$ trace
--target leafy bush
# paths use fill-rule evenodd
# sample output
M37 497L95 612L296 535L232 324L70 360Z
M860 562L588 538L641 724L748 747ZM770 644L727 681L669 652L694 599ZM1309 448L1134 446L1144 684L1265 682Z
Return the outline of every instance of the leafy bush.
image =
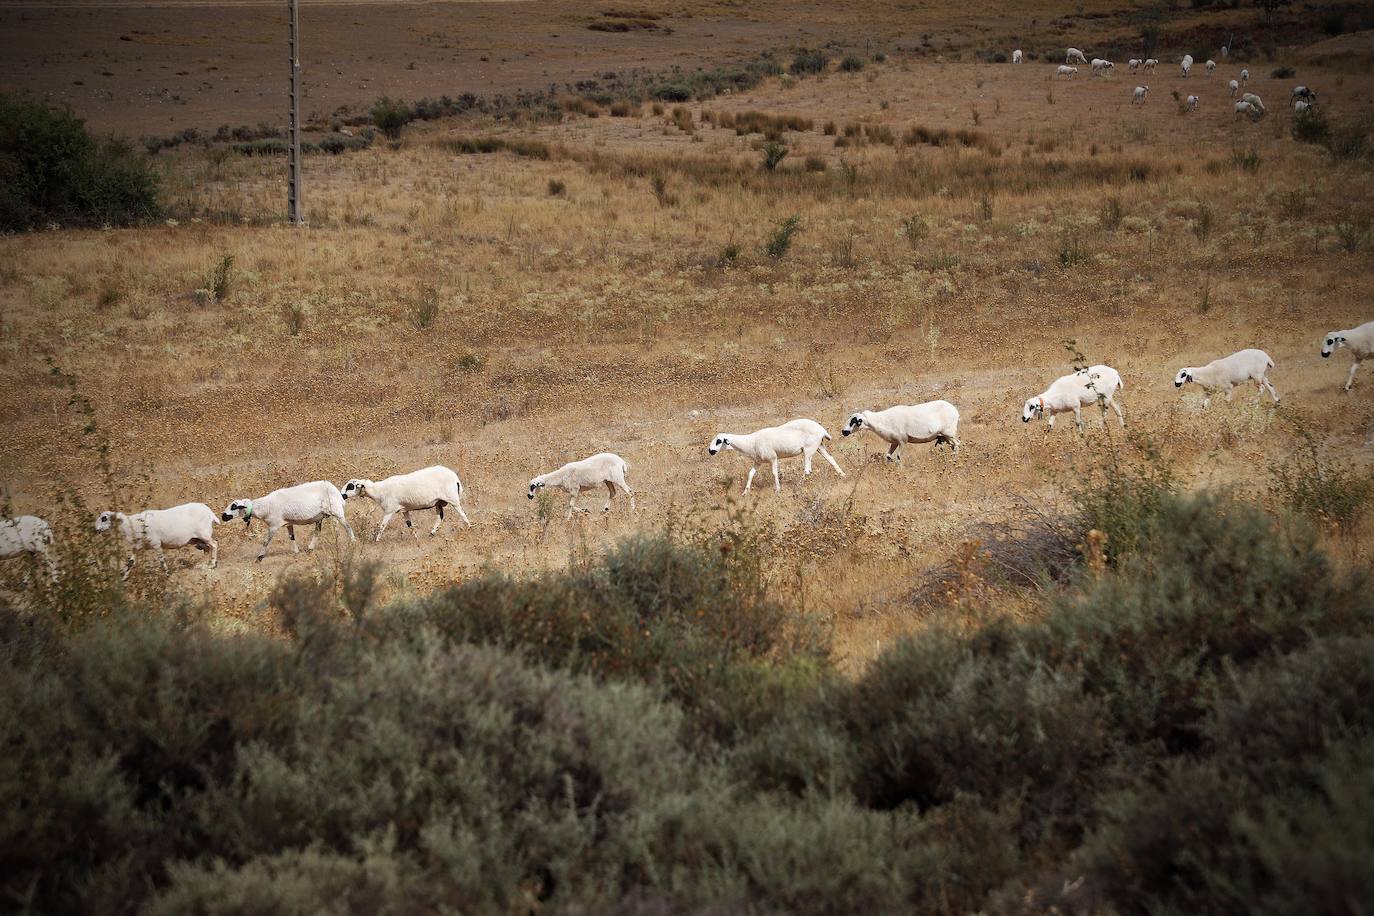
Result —
M1293 139L1302 142L1325 146L1331 141L1331 127L1323 109L1316 107L1309 107L1306 111L1299 114L1293 119L1292 133Z
M865 65L862 59L854 55L847 55L841 61L839 65L839 69L844 72L858 72L863 70Z
M1290 79L1294 77L1296 73L1295 69L1290 66L1281 66L1272 70L1271 75L1273 79Z
M778 260L784 257L790 248L794 236L801 229L801 220L799 215L793 215L780 222L764 247L765 253L771 258Z
M41 103L0 94L0 231L22 231L49 222L80 226L129 225L152 219L160 213L158 174L126 145L118 141L97 141L68 109L53 108Z
M802 49L795 52L789 69L792 74L797 75L815 74L824 72L828 62L824 52L818 49Z
M1344 533L1352 532L1374 503L1374 476L1350 462L1323 453L1315 436L1309 428L1299 423L1294 427L1299 439L1298 449L1281 460L1269 464L1269 492L1271 497L1286 508L1315 521L1333 525Z
M387 138L394 141L399 139L405 125L409 123L413 116L411 108L403 101L382 97L374 105L371 111L373 123Z
M767 171L774 171L790 151L788 145L775 141L770 141L762 146L763 158L762 166Z

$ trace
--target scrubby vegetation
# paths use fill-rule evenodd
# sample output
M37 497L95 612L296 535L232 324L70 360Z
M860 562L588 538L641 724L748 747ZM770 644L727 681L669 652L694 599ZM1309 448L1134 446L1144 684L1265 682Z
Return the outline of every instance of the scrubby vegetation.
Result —
M108 593L105 611L58 617L51 607L0 611L1 873L5 894L36 909L92 912L461 911L784 912L1340 912L1371 895L1374 734L1374 601L1364 575L1339 572L1304 526L1228 496L1182 493L1167 473L1118 463L1081 486L1062 528L1024 549L1068 560L1038 615L1020 622L994 612L972 629L932 625L888 649L857 679L836 673L816 622L771 598L756 532L738 518L721 531L644 534L564 571L523 580L492 573L426 598L377 606L378 568L349 562L330 575L284 579L270 602L283 635L218 633L208 616L167 599L140 603ZM943 605L955 614L975 597L965 589Z
M0 231L20 231L51 223L76 226L127 225L149 220L160 212L158 175L123 142L96 140L70 110L54 108L41 103L0 94Z

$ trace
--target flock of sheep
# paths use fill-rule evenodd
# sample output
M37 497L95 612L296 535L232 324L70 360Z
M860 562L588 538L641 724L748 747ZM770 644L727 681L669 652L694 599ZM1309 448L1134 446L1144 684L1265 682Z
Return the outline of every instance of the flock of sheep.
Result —
M284 526L296 552L295 526L314 526L308 550L314 548L325 519L334 519L356 540L343 510L346 499L364 496L374 501L384 513L373 540L378 540L398 512L415 538L411 512L434 510L437 517L428 534L435 535L450 507L470 527L471 523L461 505L463 487L456 472L438 465L380 480L350 479L341 490L329 481L317 481L279 489L259 498L235 499L218 515L202 502L128 515L114 511L101 512L94 525L97 531L117 530L129 550L128 575L136 550L153 550L166 571L164 550L189 546L208 553L211 569L218 564L218 545L213 534L216 525L241 518L249 530L256 519L267 527L267 535L256 559L263 560L276 533ZM743 493L749 493L756 472L764 463L771 466L776 491L781 491L779 459L803 457L803 476L811 474L813 456L819 453L842 478L845 474L824 444L832 438L821 424L811 419L799 419L748 433L719 432L707 449L711 456L734 449L751 462ZM905 443L948 443L957 456L959 410L946 400L853 413L841 431L845 437L866 429L888 444L887 461L898 461ZM1083 407L1098 404L1105 420L1109 407L1124 427L1124 414L1114 395L1125 387L1119 373L1108 365L1095 365L1062 377L1023 404L1022 422L1044 417L1052 430L1056 415L1071 412L1081 433ZM635 510L635 496L626 479L630 465L617 454L600 453L530 479L526 494L531 501L546 487L569 494L567 517L590 510L576 506L578 494L603 488L607 490L606 513L617 493L624 493ZM1223 391L1230 402L1235 386L1252 382L1279 403L1279 396L1268 376L1275 362L1263 350L1245 349L1202 366L1181 368L1173 381L1177 388L1193 382L1205 391L1204 409L1214 394ZM43 560L54 575L53 534L47 522L32 515L0 520L0 559L33 554ZM1321 354L1325 359L1342 346L1349 348L1354 358L1344 389L1349 392L1361 360L1374 358L1374 324L1373 320L1354 329L1330 332L1324 339Z
M1075 62L1089 66L1094 77L1105 77L1116 66L1112 61L1101 58L1088 59L1082 50L1075 48L1066 48L1065 63L1056 68L1056 79L1075 79L1079 72ZM1235 102L1233 108L1236 116L1246 116L1257 120L1267 112L1262 100L1256 93L1244 92L1239 101ZM1295 87L1289 98L1296 114L1301 114L1310 110L1317 102L1317 92L1306 86L1300 85ZM1129 73L1154 73L1160 61L1154 58L1139 59L1131 58L1127 64ZM1235 98L1249 81L1249 70L1242 67L1237 77L1228 83L1231 98ZM1149 85L1138 85L1133 90L1131 103L1144 105L1150 90ZM1189 76L1195 62L1191 54L1185 54L1180 61L1180 76L1185 79ZM1184 103L1187 110L1196 111L1201 103L1201 95L1189 94ZM1204 65L1207 76L1213 75L1219 64L1209 58ZM1021 64L1025 57L1020 49L1012 51L1012 64ZM1227 49L1222 47L1223 58L1227 56Z

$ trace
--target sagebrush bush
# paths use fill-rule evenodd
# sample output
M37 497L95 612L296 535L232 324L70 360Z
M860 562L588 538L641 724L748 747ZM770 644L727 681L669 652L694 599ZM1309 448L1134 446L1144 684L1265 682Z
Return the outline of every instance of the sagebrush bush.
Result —
M70 110L53 108L42 103L0 94L0 231L23 231L48 222L77 226L130 225L150 220L160 214L160 181L157 172L121 141L97 141Z
M388 97L382 97L372 106L371 115L373 123L388 139L395 141L400 138L403 129L412 119L413 115L411 107L401 100L394 100Z

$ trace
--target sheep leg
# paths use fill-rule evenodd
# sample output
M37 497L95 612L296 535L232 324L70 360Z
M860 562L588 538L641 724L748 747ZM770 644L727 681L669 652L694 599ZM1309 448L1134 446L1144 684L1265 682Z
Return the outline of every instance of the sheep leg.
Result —
M807 451L803 450L804 464L804 477L809 476L812 470L812 459L815 451Z
M1107 403L1117 415L1121 426L1125 426L1123 410L1114 400L1109 400ZM1104 410L1104 424L1105 422L1105 408Z
M406 528L409 530L415 540L418 541L418 534L415 529L408 510L403 510L403 516ZM436 521L436 528L437 526L437 520Z
M1232 403L1233 399L1234 385L1228 384L1226 388L1226 399L1227 403Z
M823 444L818 447L818 451L834 469L839 476L843 478L845 474L830 454Z
M307 551L311 551L315 550L322 528L322 519L315 522L312 537L307 547Z
M1267 388L1273 399L1276 405L1280 403L1280 398L1276 390L1268 378L1266 373L1266 375L1262 377L1262 387Z
M609 513L611 506L611 502L616 494L615 484L609 480L605 481L605 485L608 491L608 495L607 500L603 508L603 513Z
M266 555L271 542L280 526L275 526L268 524L268 532L260 552L257 557L257 561L261 562ZM288 526L288 532L291 536L294 544L294 535Z
M444 509L445 503L442 500L435 505L436 513L436 520L429 532L429 536L434 536L438 530L444 518Z
M631 488L622 480L617 482L617 486L625 492L629 496L632 513L636 511L635 496Z
M578 495L578 491L574 491L570 498L568 513L566 518L570 519L574 512L585 512L589 511L575 505L576 496Z
M461 506L461 502L454 502L453 504L459 515L467 527L471 527L471 522Z
M900 461L900 456L899 451L901 443L899 442L894 442L890 444L886 457L886 460L890 462L896 461Z
M779 468L778 459L775 457L771 459L771 465L772 471L775 481L775 491L779 493L781 492Z
M1351 390L1356 372L1360 365L1360 360L1357 359L1352 363L1346 384L1345 384L1344 389L1347 393Z
M356 542L357 540L355 533L347 521L346 516L341 512L338 516L333 516L345 529L351 542ZM322 525L322 521L317 523L317 534Z
M288 523L286 526L288 532L288 536L291 542L292 550L293 554L299 553L299 547L294 532L294 526Z
M752 481L757 471L757 466L752 466L749 471L744 490L744 494L747 495L751 487Z
M1075 423L1077 429L1081 434L1084 430L1081 414L1081 405L1075 405L1073 409L1075 416Z
M164 574L169 572L164 552L160 543L158 542L151 545L155 551L161 568Z
M208 568L212 569L217 568L218 562L218 547L217 542L212 538L207 541L209 548L210 556L210 560Z
M374 538L374 543L379 542L382 535L396 511L391 511L384 514ZM407 517L407 525L409 521Z

